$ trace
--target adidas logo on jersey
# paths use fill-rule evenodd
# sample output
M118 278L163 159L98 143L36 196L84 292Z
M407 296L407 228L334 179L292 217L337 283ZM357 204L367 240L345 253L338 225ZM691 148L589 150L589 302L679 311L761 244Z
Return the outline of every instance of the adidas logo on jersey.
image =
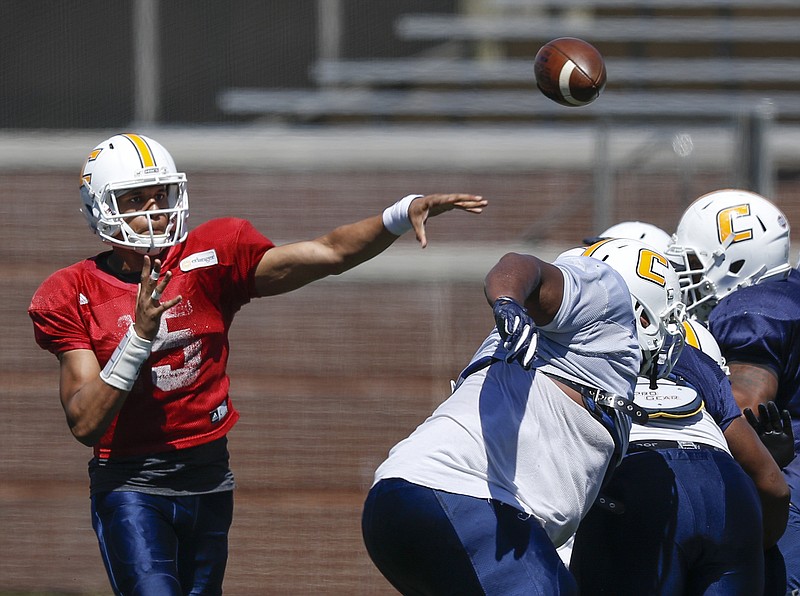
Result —
M222 404L210 412L210 417L212 424L220 421L225 418L228 413L228 407L226 402L223 402Z

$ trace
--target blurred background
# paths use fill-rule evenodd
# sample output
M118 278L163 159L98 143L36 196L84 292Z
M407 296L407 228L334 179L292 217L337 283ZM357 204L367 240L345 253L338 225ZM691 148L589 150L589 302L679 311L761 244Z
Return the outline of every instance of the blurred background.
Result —
M407 193L470 192L488 197L492 205L479 217L456 212L429 222L429 247L422 252L412 237L403 237L385 254L353 271L284 296L256 301L241 310L231 335L232 396L243 417L229 437L237 488L226 594L390 594L394 591L370 563L360 539L360 511L375 469L391 446L411 432L448 393L450 384L494 322L481 294L484 275L502 253L517 249L549 258L622 220L643 220L672 232L684 208L699 195L723 187L743 187L766 195L800 226L800 4L792 0L232 0L223 3L204 0L7 0L0 10L0 177L2 184L0 254L0 407L4 415L0 443L0 594L109 594L109 589L90 522L86 464L92 453L70 437L58 399L58 361L36 347L26 310L31 296L46 275L105 249L79 214L78 174L94 145L117 132L145 133L165 144L189 179L193 226L223 214L247 218L276 243L315 237L340 224L374 214ZM533 58L541 44L560 36L580 37L594 44L606 57L609 85L594 105L565 108L543 98L533 80Z

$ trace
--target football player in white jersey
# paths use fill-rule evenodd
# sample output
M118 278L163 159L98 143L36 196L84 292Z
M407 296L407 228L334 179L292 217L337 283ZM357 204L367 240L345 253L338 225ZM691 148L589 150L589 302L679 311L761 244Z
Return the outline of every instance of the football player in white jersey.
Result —
M597 496L604 480L625 453L632 421L645 422L646 414L632 402L637 375L665 376L684 345L679 296L666 284L667 259L639 242L608 240L606 261L565 255L550 263L533 256L513 253L503 256L485 278L485 293L497 324L459 376L453 392L412 434L394 446L377 471L363 510L362 527L366 548L376 566L400 592L408 594L575 594L578 586L555 550L570 537ZM633 299L627 284L638 284L640 299Z

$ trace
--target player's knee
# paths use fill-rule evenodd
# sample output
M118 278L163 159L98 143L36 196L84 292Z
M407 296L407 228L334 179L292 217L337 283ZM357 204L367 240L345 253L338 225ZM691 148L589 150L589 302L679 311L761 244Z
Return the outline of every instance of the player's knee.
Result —
M180 583L176 577L166 573L156 573L139 578L129 595L132 596L181 596L183 593Z

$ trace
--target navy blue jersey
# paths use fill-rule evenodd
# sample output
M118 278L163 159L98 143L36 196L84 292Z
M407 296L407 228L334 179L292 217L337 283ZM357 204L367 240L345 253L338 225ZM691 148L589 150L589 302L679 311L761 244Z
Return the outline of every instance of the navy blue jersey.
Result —
M714 359L699 349L686 345L670 375L670 379L680 384L687 384L693 387L704 400L705 408L714 420L723 431L729 426L732 421L741 415L741 411L733 396L730 384L725 374Z
M800 272L794 268L787 279L767 282L735 291L721 301L713 310L709 319L709 326L728 362L745 362L769 367L777 374L779 382L778 391L775 401L779 408L789 410L793 418L800 418ZM796 437L799 429L795 427Z
M778 388L775 402L781 410L786 409L791 413L794 436L800 440L800 272L794 268L787 279L771 281L737 290L722 300L712 311L709 320L709 327L719 344L723 354L729 363L738 362L757 364L771 368L778 375ZM794 505L800 508L800 458L796 458L784 471L786 479L790 486ZM798 452L798 444L796 440L794 451Z

